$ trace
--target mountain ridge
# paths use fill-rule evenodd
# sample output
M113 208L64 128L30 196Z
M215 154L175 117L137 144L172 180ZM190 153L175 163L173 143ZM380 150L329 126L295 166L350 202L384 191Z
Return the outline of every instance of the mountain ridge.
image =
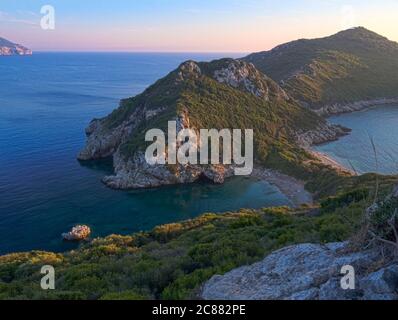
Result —
M359 27L342 31L338 33L327 37L314 39L302 39L282 44L270 50L251 54L243 58L244 61L251 62L261 71L266 73L281 85L284 90L303 105L323 115L353 111L364 108L370 103L378 104L390 102L394 103L398 102L398 43L391 41L384 37L363 27Z

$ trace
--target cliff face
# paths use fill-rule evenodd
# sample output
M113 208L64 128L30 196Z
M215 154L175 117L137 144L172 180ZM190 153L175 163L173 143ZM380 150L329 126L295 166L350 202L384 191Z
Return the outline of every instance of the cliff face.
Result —
M141 94L135 97L121 101L120 107L104 119L94 119L86 130L87 144L78 156L81 161L113 156L115 175L103 178L104 183L113 188L140 188L181 183L191 183L202 177L217 183L223 183L225 178L232 175L233 166L215 165L147 165L144 156L145 145L144 135L148 129L159 128L167 132L167 121L177 121L177 131L186 128L192 129L197 132L201 129L254 129L256 147L263 153L260 161L265 162L275 143L284 150L298 148L298 133L314 132L327 128L329 133L323 139L335 139L340 133L338 128L328 125L325 120L295 103L280 86L259 71L252 64L231 59L223 59L207 63L185 62L177 69L158 81Z
M343 31L329 37L317 39L302 39L278 46L272 50L252 54L244 58L243 60L254 64L259 70L268 74L280 84L290 96L296 99L304 106L316 111L320 115L327 116L332 114L355 111L363 109L370 105L394 102L398 102L398 44L364 28L360 27Z
M0 39L0 56L22 55L32 55L32 50L29 49L21 45L13 43L5 39L1 38Z

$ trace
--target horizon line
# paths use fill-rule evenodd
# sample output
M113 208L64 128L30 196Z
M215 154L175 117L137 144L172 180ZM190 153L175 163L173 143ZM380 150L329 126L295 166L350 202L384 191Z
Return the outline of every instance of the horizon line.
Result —
M36 53L148 53L152 54L157 53L184 54L182 53L199 54L247 54L252 52L250 51L197 51L193 51L189 50L185 51L167 51L169 50L161 51L154 50L142 51L137 51L115 50L35 50L31 49L33 54Z

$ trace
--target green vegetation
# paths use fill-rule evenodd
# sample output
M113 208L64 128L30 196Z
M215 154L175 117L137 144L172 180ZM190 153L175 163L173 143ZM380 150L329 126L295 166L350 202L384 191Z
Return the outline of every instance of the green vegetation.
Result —
M299 243L325 243L345 240L362 230L365 219L364 212L374 201L375 175L365 175L358 177L343 177L335 194L321 198L318 206L306 206L296 209L284 207L255 210L243 210L219 214L206 214L191 220L159 226L148 232L143 232L127 236L114 235L104 238L98 238L76 250L61 254L42 252L16 253L0 257L0 299L103 299L107 300L146 299L187 299L197 297L201 285L213 275L225 273L236 267L253 263L260 260L273 251L286 246ZM396 203L385 202L372 217L372 227L390 240L392 231L384 224L385 220L395 214ZM45 291L40 288L41 266L50 264L56 268L56 290ZM379 199L384 199L398 179L394 177L379 177ZM330 192L336 188L322 191Z
M315 109L329 104L340 103L345 103L363 100L381 98L396 98L398 90L398 44L364 28L354 28L329 37L311 40L303 39L279 46L270 51L251 54L243 60L253 63L260 70L266 73L275 80L282 83L284 88L291 96Z
M295 243L312 242L322 243L347 239L357 228L364 209L368 203L367 198L356 201L353 197L346 207L330 210L334 200L330 198L326 209L303 208L296 210L283 207L258 210L242 210L236 213L226 213L222 215L206 214L195 219L183 222L160 226L147 233L140 233L129 236L119 236L115 235L93 241L77 250L62 254L35 252L16 254L0 257L0 299L145 299L185 299L195 297L202 283L215 274L222 274L236 267L257 261L276 249ZM40 289L40 267L46 264L52 264L56 270L56 290L44 291ZM357 223L347 222L347 218ZM319 212L309 215L308 212Z

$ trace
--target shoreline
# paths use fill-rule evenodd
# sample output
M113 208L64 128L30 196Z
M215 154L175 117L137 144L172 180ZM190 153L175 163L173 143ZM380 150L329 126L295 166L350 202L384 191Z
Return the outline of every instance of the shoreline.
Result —
M266 181L272 185L278 188L283 195L285 195L292 204L294 208L300 207L301 205L308 204L310 205L314 203L313 195L305 189L305 183L297 179L274 170L260 167L255 167L251 175L253 177L261 179Z
M337 171L342 174L357 175L359 175L353 170L348 168L334 159L330 156L325 153L312 149L306 149L306 151L310 153L313 157L320 161L323 164L331 167Z
M327 105L322 107L318 109L314 109L313 111L324 118L328 118L333 116L337 116L343 114L358 112L363 111L377 107L395 105L393 104L398 104L398 96L393 98L380 98L371 100L367 100L357 101L343 105L339 104L331 105Z

